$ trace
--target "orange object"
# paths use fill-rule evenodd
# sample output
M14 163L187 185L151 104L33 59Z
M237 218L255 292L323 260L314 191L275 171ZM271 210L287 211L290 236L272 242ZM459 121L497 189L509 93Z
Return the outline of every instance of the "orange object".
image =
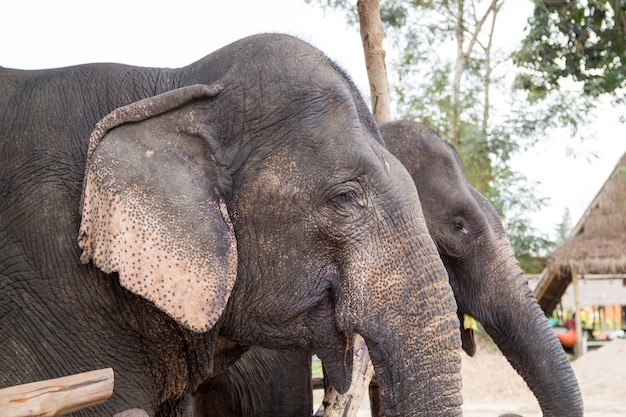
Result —
M564 332L555 333L557 337L565 347L571 348L575 345L576 341L576 331L572 328L571 328Z

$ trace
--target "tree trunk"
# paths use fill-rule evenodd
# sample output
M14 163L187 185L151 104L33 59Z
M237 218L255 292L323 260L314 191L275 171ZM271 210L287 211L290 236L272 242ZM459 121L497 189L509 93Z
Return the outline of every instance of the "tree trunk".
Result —
M455 66L454 76L452 84L450 119L448 137L455 146L459 146L460 115L461 83L462 76L467 66L474 46L477 42L478 36L489 14L493 12L494 16L492 25L495 25L495 16L498 0L492 0L488 8L480 19L475 21L475 26L468 41L467 49L464 51L465 35L468 30L465 24L464 15L464 1L460 0L458 4L456 20L457 24L456 31L457 56Z
M359 17L361 38L364 50L364 54L370 89L372 109L373 115L378 124L391 121L390 103L385 60L385 51L383 47L383 41L384 33L379 10L379 0L357 0L357 8Z

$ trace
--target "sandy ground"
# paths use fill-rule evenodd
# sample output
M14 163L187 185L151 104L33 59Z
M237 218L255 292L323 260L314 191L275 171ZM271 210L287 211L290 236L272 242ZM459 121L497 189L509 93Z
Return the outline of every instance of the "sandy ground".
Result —
M537 402L523 380L511 366L492 342L487 340L479 344L477 353L473 359L463 353L463 394L464 400L463 411L464 417L495 417L507 413L515 413L525 417L538 417L542 415ZM626 417L626 339L617 339L599 349L591 351L571 363L577 377L582 393L586 417ZM357 417L370 417L369 400L365 398ZM322 390L315 390L315 408L319 405L323 396Z
M497 416L506 413L514 413L527 417L537 417L542 415L538 403L523 380L509 364L496 347L490 343L484 343L479 349L476 356L472 359L463 354L463 377L464 417ZM577 377L583 398L586 417L626 417L626 339L617 339L597 350L590 351L580 358L572 362L572 367Z

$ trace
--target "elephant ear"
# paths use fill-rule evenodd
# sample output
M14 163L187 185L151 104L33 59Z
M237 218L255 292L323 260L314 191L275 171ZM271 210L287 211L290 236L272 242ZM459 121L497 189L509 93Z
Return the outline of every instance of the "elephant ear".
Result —
M195 111L195 103L219 94L220 86L194 85L169 92L116 109L98 124L90 139L82 196L82 218L78 242L82 250L81 261L86 264L91 260L105 273L117 272L122 286L147 299L188 329L198 332L210 330L221 315L236 279L237 255L235 236L225 203L217 187L218 170L210 146L210 127L197 121L201 113Z

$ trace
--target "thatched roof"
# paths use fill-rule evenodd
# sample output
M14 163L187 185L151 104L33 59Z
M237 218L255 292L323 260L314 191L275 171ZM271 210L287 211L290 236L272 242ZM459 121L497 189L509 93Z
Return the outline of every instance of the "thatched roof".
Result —
M547 268L552 271L565 267L574 267L581 273L599 273L603 274L622 273L626 270L626 170L626 152L618 162L612 172L575 227L566 242L561 245L547 260Z
M572 270L582 274L626 274L626 152L619 160L612 172L583 215L572 231L569 238L552 254L548 257L546 268L539 283L535 289L535 294L545 312L550 313L571 281Z

